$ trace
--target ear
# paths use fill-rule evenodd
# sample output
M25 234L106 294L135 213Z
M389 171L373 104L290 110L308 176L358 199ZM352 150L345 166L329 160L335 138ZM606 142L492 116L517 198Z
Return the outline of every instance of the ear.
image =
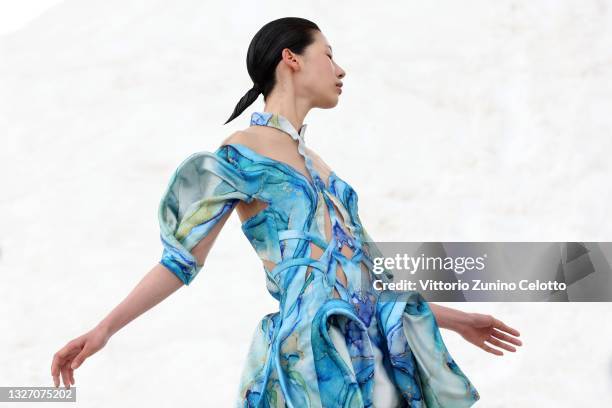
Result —
M284 48L282 51L282 62L286 64L292 69L297 71L300 67L301 61L298 55L294 53L288 48Z

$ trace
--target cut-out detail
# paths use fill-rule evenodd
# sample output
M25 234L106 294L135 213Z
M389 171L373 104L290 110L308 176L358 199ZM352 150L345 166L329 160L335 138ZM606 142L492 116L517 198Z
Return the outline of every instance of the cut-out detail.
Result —
M320 260L324 252L320 247L311 241L309 244L310 246L310 258ZM342 271L342 268L338 265L337 271L340 271L341 275L340 280L346 287L347 283L346 277ZM308 266L305 276L305 280L308 280L310 274L312 270L312 266ZM333 293L333 298L339 298L341 297L336 288L334 286ZM344 277L344 280L341 278ZM338 273L337 276L338 278Z
M341 297L338 291L337 292L337 288L334 287L333 292L333 298L341 298Z
M245 225L246 223L251 221L267 208L268 208L269 204L259 199L253 199L251 203L240 202L236 207L237 212L241 221L242 225Z
M355 237L349 232L346 229L346 223L342 214L344 212L346 212L346 210L341 211L335 201L331 200L332 205L334 209L335 214L339 224L338 225L344 235L350 237L351 241L354 242L356 241ZM343 243L341 248L341 252L347 259L351 259L353 257L354 251L353 249Z
M359 264L360 266L362 279L365 279L365 283L366 282L370 283L370 270L367 265L364 261L360 261Z
M202 268L204 264L209 252L217 237L220 231L228 219L232 211L229 211L221 217L219 221L211 230L208 235L198 242L191 250L192 255L196 258L198 268Z
M262 264L263 263L265 268L269 271L273 270L276 267L277 263L267 260L262 260Z
M327 205L323 205L322 208L324 220L324 229L325 239L328 244L331 242L333 234L331 224L331 219L329 211ZM346 288L348 285L348 281L343 269L340 263L336 263L336 278L339 283ZM335 298L341 298L341 296L334 284L332 296Z
M317 245L311 241L310 244L310 257L313 259L321 260L321 258L323 254L323 250ZM307 280L311 271L311 267L308 267L306 275L305 277Z

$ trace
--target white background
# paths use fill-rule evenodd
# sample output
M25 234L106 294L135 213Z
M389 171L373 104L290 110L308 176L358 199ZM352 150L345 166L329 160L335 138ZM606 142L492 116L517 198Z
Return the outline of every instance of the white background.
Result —
M358 191L361 218L374 239L386 241L609 241L611 236L612 163L612 21L609 1L332 2L314 1L293 6L281 1L67 1L0 2L0 270L0 386L51 386L51 355L68 341L96 325L159 259L161 252L156 210L171 173L190 152L215 149L232 131L248 127L249 113L263 108L262 97L229 125L222 125L251 83L244 60L251 37L266 21L285 16L302 16L317 23L333 46L335 59L347 72L339 105L333 110L314 110L307 116L306 142ZM79 407L131 406L231 407L251 336L260 318L278 308L265 288L263 271L235 216L227 224L197 280L124 328L75 372ZM524 347L500 357L483 352L449 330L442 333L450 352L481 394L480 407L543 407L608 406L612 404L611 303L454 303L461 310L490 313L521 331Z

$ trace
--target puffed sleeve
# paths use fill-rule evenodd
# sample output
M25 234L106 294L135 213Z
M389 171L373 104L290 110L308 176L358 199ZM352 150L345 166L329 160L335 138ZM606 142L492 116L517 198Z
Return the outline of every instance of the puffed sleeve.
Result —
M213 153L205 151L194 153L182 161L172 175L159 205L158 216L160 227L160 236L163 246L163 251L160 263L175 274L184 284L189 285L202 268L191 251L239 201L251 202L259 187L258 178L241 168L238 162L233 160L226 145L219 148Z

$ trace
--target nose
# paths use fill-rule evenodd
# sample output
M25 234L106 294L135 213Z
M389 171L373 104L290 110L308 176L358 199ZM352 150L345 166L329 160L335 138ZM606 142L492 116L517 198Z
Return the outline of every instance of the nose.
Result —
M336 63L337 73L337 77L340 79L344 78L346 74L345 70L340 66Z

